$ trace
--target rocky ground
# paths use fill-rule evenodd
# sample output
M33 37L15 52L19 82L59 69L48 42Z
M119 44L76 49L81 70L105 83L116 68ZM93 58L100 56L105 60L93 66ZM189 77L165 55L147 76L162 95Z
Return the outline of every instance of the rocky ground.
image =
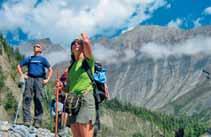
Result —
M38 129L31 126L29 127L22 125L17 125L8 123L10 122L4 121L0 121L0 137L55 137L55 134L48 130L49 129L38 128ZM64 128L66 129L60 131L59 134L59 136L64 137L71 137L70 132L69 134L68 128Z

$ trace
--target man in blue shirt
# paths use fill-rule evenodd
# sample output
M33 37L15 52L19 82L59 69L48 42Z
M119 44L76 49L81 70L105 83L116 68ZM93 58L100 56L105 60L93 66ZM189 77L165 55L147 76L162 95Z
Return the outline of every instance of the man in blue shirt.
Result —
M34 117L34 121L33 125L38 128L41 124L43 112L42 102L43 92L43 86L48 83L52 75L52 69L49 63L45 57L41 56L42 50L42 46L39 44L35 44L33 48L34 48L34 55L32 56L26 57L25 59L21 61L17 67L18 72L21 76L23 79L23 76L26 81L25 86L25 90L23 94L23 120L25 125L30 126L31 124L31 120L32 120L30 108L32 99L34 100L34 104L35 108L34 112L35 116ZM28 67L28 71L27 75L24 75L22 69L23 66L27 66ZM46 77L45 71L46 67L48 70L48 74Z

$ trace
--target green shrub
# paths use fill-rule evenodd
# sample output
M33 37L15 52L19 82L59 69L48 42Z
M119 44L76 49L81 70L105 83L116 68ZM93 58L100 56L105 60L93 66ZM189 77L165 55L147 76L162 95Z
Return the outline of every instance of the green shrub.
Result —
M140 133L137 133L133 134L133 136L131 137L145 137Z
M0 34L0 44L3 48L5 52L5 53L9 60L10 65L11 63L12 70L11 68L12 72L11 70L10 75L14 81L16 79L17 75L16 69L17 65L19 62L20 61L24 58L24 56L20 54L17 48L14 50L14 48L7 43L5 39L4 39L2 34Z
M144 108L138 107L136 107L130 104L124 104L126 105L121 104L118 100L114 99L105 103L104 106L113 110L114 111L130 112L131 113L145 120L149 121L154 124L158 126L163 132L165 137L170 136L172 136L177 129L180 128L184 128L185 130L185 135L188 137L197 137L206 132L208 128L208 124L199 120L200 116L195 117L181 116L177 117L172 115L167 115L156 112L153 112Z
M1 66L0 67L0 90L5 86L4 79L5 78L3 74Z
M12 112L10 111L14 112L17 107L17 102L11 91L8 90L8 94L7 92L5 99L4 100L4 107L6 111L9 111Z
M21 55L18 49L15 49L14 53L15 57L15 58L18 62L21 61L24 57L25 56Z

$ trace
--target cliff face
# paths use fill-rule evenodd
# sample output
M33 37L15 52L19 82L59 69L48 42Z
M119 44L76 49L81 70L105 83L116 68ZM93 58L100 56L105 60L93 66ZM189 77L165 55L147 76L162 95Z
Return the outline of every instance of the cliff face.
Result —
M209 115L209 110L211 102L211 87L210 82L202 71L204 69L210 70L211 56L210 57L211 49L211 27L204 27L192 30L186 31L173 28L169 28L154 26L150 26L146 27L138 27L131 31L124 34L118 38L113 39L110 43L118 55L117 56L117 61L109 66L109 74L108 74L110 89L112 96L123 102L128 102L139 106L143 106L152 110L164 111L168 113L172 113L176 114L187 113L188 115L204 113L204 114ZM129 55L124 53L129 50L132 55L126 62L124 59Z

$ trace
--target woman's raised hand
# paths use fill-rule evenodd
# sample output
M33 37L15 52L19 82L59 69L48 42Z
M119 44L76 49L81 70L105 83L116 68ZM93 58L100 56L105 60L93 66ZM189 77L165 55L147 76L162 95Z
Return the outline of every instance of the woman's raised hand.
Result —
M90 40L87 34L88 33L81 33L81 38L85 44L90 44Z

